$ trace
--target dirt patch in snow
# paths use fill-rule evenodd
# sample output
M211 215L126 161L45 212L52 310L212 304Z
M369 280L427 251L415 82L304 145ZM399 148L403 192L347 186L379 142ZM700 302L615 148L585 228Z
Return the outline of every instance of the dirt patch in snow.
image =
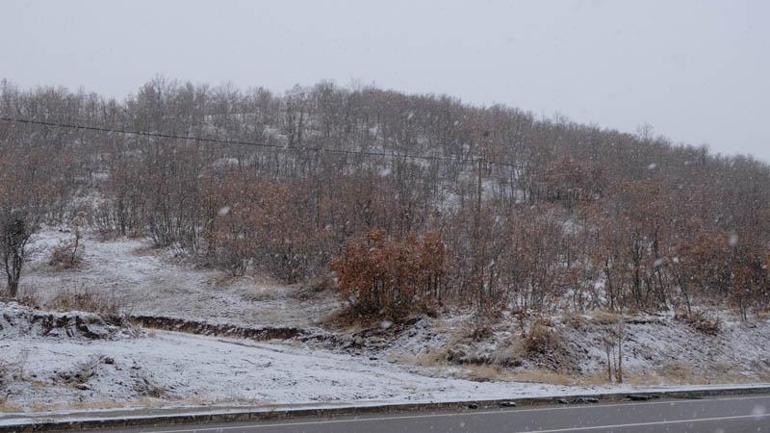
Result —
M256 328L222 324L213 324L201 321L189 320L168 317L154 316L133 315L129 317L130 321L142 327L149 328L205 335L242 338L259 341L275 339L288 339L300 337L308 334L305 330L294 327L262 327Z

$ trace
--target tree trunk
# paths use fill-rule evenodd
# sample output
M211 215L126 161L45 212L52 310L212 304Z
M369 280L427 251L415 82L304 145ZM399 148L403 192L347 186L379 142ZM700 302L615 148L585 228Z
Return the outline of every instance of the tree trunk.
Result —
M8 294L10 298L16 298L18 294L18 282L19 284L18 278L9 274L7 280L7 288Z

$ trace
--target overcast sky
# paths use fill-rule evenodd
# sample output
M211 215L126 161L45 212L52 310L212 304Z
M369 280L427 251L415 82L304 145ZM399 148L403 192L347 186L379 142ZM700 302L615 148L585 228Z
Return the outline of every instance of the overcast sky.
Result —
M410 92L446 93L475 104L503 103L549 117L558 112L574 120L632 132L645 122L678 143L707 144L718 153L749 153L770 162L770 0L509 1L449 0L249 1L103 1L34 1L4 0L0 9L0 75L24 87L47 85L79 87L122 98L158 74L179 80L217 84L229 81L241 87L262 86L279 91L329 78L342 85L357 82Z

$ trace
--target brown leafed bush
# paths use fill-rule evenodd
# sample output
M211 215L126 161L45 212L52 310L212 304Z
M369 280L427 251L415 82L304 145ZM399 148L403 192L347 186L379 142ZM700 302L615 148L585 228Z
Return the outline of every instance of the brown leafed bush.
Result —
M348 242L342 254L332 262L332 269L337 273L340 293L350 301L351 311L357 315L367 317L378 316L401 319L413 313L428 310L430 306L439 300L446 257L447 253L440 234L431 232L420 236L412 234L400 239L388 237L383 230L373 230L365 236Z
M299 281L322 270L329 261L325 254L328 231L315 225L307 217L303 204L308 200L307 189L301 183L260 181L248 176L234 176L225 182L212 182L207 192L211 200L210 207L211 218L206 232L209 260L216 266L227 270L234 276L242 275L250 266L265 268L274 275L291 283Z

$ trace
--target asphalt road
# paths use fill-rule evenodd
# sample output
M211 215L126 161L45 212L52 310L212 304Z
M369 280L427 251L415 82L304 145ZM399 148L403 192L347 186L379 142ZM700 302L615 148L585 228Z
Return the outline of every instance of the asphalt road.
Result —
M329 419L303 419L233 424L182 426L120 430L129 433L291 433L420 433L424 432L449 433L515 433L519 432L542 433L571 432L600 433L618 432L725 433L770 432L770 396L740 397L640 402L489 410L464 410L460 412L391 414Z

